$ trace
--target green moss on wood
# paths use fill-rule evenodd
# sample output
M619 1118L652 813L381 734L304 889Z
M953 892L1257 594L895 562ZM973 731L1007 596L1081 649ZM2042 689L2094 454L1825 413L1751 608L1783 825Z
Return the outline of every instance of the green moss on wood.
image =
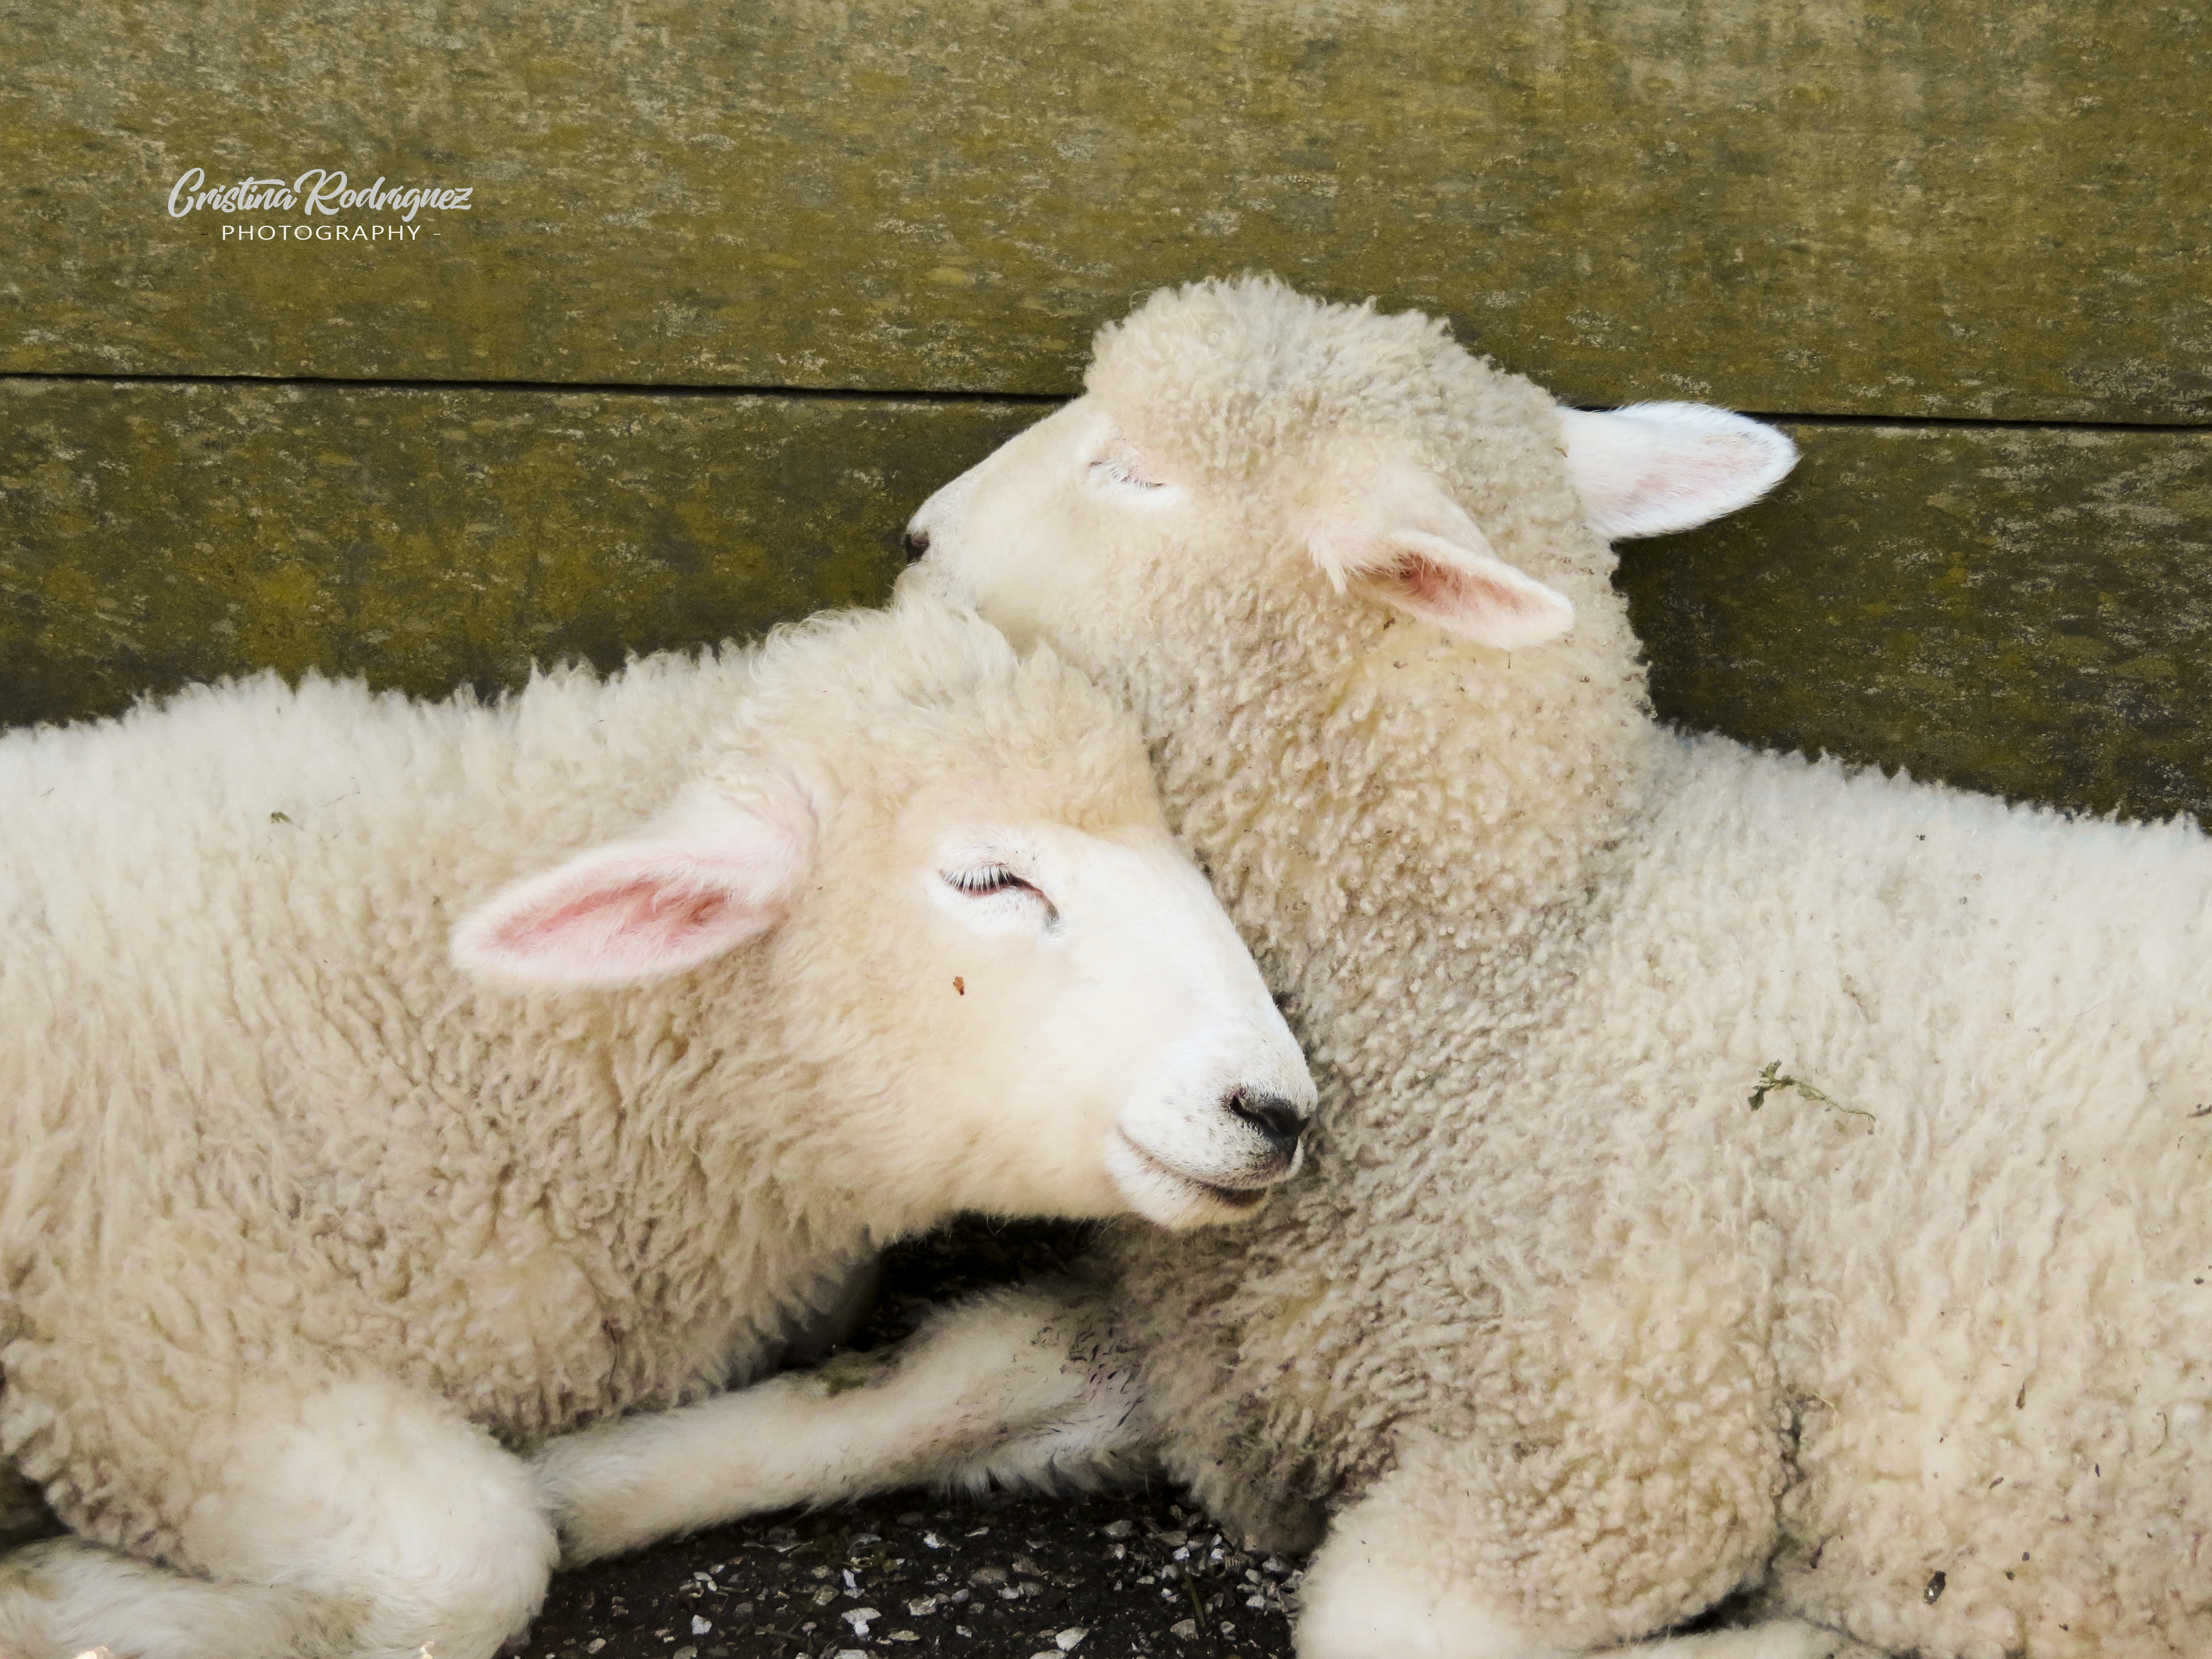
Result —
M20 383L0 386L0 720L16 722L116 711L137 693L259 667L354 674L419 693L516 684L532 663L580 655L610 667L626 653L748 634L820 605L875 601L899 567L898 529L926 495L1040 414L1036 406L881 399L273 386ZM1649 653L1661 713L1765 745L1823 750L2012 796L2144 817L2212 808L2212 434L1798 425L1805 459L1777 495L1745 514L1686 536L1623 544L1620 580Z
M1766 746L1833 753L2012 797L2147 817L2212 807L2212 434L1803 425L1791 428L1805 454L1793 477L1765 503L1692 534L1623 546L1620 577L1650 656L1653 696L1662 714Z
M0 718L14 724L118 711L137 695L254 668L353 675L419 694L517 684L536 662L581 657L611 668L628 653L750 635L817 607L878 602L901 564L898 531L926 493L1036 416L1024 405L374 388L0 382Z
M2212 409L2212 290L2203 280L2203 226L2212 220L2212 33L2187 9L2011 0L1904 6L1881 0L1599 0L1573 6L1348 0L894 0L476 9L403 0L281 20L247 0L94 0L0 15L11 94L0 106L0 179L11 240L0 370L272 374L1066 392L1094 329L1158 283L1263 266L1324 294L1449 313L1468 337L1580 402L1688 395L1773 410L2131 421L2202 421ZM471 213L419 216L412 245L222 244L216 216L167 217L169 185L193 165L217 181L319 167L473 187Z

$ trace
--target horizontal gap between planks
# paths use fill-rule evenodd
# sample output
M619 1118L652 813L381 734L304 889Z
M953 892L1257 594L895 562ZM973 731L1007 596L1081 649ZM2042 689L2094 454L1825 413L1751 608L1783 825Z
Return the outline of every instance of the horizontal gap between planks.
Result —
M837 402L909 403L963 405L1001 404L1050 407L1067 403L1073 394L1002 392L790 386L753 385L707 386L620 382L564 382L357 377L163 374L90 372L0 372L0 382L341 387L399 391L472 391L538 394L580 394L666 398L759 398ZM1740 412L1763 422L1796 425L1847 427L1932 427L1994 430L2118 432L2179 434L2212 433L2212 420L2197 422L2017 419L1906 414L1864 414L1747 410Z

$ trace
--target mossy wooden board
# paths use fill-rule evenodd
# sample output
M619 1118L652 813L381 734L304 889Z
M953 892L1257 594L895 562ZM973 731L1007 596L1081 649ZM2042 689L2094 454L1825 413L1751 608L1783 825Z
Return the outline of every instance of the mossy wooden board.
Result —
M0 381L0 718L14 723L118 710L137 693L257 667L354 675L419 694L517 684L532 664L580 656L611 668L628 653L745 635L823 606L878 602L903 561L897 533L918 501L1037 415L1024 404L929 406L882 400L276 386Z
M1468 337L1582 403L1689 395L1765 411L2172 422L2212 414L2212 287L2203 277L2212 206L2212 14L2171 4L2087 6L2072 0L748 0L744 4L468 8L422 0L279 12L252 0L89 0L0 11L0 200L8 206L0 370L1061 392L1073 389L1091 330L1158 283L1261 266L1323 294L1449 313ZM344 169L352 183L467 187L469 210L421 210L407 240L225 243L222 229L298 223L300 212L167 215L172 183L196 167L209 185ZM318 224L391 228L398 215L356 207Z
M1793 426L1804 457L1777 495L1740 515L1681 537L1622 544L1620 577L1650 658L1654 702L1668 716L1768 746L1825 750L1998 793L2142 817L2212 810L2212 434L1870 426Z
M416 692L515 684L531 664L578 654L610 666L629 653L749 634L815 606L877 600L899 567L898 530L927 492L1043 412L1035 404L838 398L21 381L0 386L0 717L13 722L114 711L137 693L258 666L356 674ZM1818 747L2015 796L2148 817L2212 805L2212 434L1799 424L1805 459L1777 495L1737 518L1683 537L1622 544L1622 573L1664 714L1769 745Z

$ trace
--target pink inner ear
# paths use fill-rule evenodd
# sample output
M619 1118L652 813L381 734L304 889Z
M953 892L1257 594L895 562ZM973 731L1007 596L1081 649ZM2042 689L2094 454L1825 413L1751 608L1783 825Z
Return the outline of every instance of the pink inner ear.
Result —
M731 895L720 891L683 890L654 880L641 878L624 884L598 890L552 910L517 915L487 943L520 952L544 949L558 940L591 937L602 951L644 959L667 948L681 949L690 937L712 930L731 908Z
M1563 596L1491 556L1469 549L1454 549L1459 557L1450 563L1416 550L1402 549L1377 584L1383 597L1402 610L1463 637L1504 649L1525 648L1557 638L1573 624L1573 608Z
M1614 412L1562 411L1569 473L1583 498L1590 526L1609 538L1655 535L1685 530L1749 504L1785 476L1796 459L1795 445L1778 429L1718 409L1696 404L1664 403L1633 405Z
M617 844L580 854L559 868L511 884L464 921L454 935L455 960L465 967L552 983L613 985L641 983L693 968L774 927L783 915L790 884L804 864L803 848L788 833L759 821L739 821L718 839L728 843L743 830L752 840L705 848L675 842Z
M1410 603L1441 616L1448 614L1472 617L1480 612L1501 611L1533 617L1540 610L1532 595L1475 572L1458 572L1419 555L1408 555L1395 567L1391 578Z

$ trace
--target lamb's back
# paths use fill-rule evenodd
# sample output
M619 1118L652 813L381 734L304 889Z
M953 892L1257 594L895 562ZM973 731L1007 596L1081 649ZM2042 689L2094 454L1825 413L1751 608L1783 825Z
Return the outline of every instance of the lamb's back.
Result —
M0 744L0 1156L10 1175L0 1199L0 1291L16 1320L98 1260L119 1273L133 1256L194 1255L209 1279L200 1305L222 1307L224 1279L278 1271L299 1278L312 1301L318 1273L404 1300L415 1231L466 1228L511 1159L484 1076L502 1067L502 1034L487 1030L446 959L452 922L501 883L642 820L674 789L684 760L743 685L742 659L647 659L611 684L576 672L544 677L504 703L422 702L316 678L290 689L271 676L192 690L117 720L12 732Z
M2189 821L2148 826L2094 821L1698 738L1680 744L1620 915L1560 1042L1559 1088L1599 1102L1612 1176L1577 1320L1650 1298L1653 1284L1708 1287L1747 1263L1736 1309L1770 1356L1759 1382L1795 1448L1786 1523L1802 1546L1781 1564L1800 1609L1895 1645L2068 1644L2061 1622L2106 1632L2182 1617L2169 1569L2206 1521L2208 1480L2195 1452L2211 1383L2212 1224L2192 1198L2212 1164L2212 846ZM1946 1575L1939 1608L1923 1597L1936 1572Z

